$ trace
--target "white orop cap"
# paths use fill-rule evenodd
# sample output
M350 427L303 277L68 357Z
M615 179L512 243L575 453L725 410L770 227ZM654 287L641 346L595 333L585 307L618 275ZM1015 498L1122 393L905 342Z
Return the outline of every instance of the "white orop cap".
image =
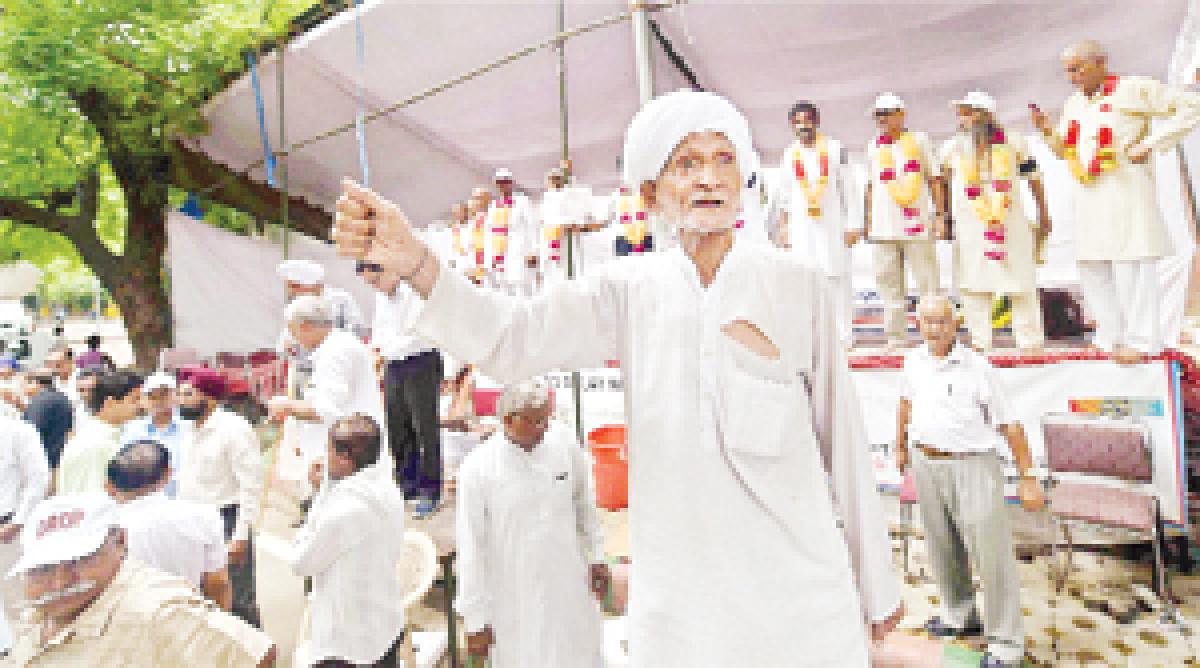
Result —
M146 393L161 389L169 389L174 390L177 386L176 380L173 375L162 372L156 372L147 378L143 384L142 389Z
M507 180L513 180L513 175L511 171L507 168L498 168L494 174L494 181Z
M993 113L996 111L996 102L994 98L985 92L981 91L969 91L963 98L950 102L954 106L965 106L977 109L981 109Z
M76 494L51 497L42 501L34 508L21 531L20 540L22 555L7 576L14 577L36 568L75 560L94 554L103 544L112 528L118 525L114 501L105 494Z
M277 274L285 281L302 285L311 286L323 283L325 271L321 265L311 261L298 259L281 262L277 267Z
M897 94L886 92L877 96L873 108L873 112L902 110L905 109L905 103Z

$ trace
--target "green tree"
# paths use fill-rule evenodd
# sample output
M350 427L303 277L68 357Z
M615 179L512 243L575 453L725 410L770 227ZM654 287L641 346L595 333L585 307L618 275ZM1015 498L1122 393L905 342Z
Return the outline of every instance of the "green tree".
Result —
M280 220L280 195L191 149L186 139L206 132L201 110L205 102L245 71L245 53L260 51L296 30L297 17L312 18L313 0L16 0L5 4L0 20L0 218L17 223L0 229L0 242L36 227L66 240L120 307L140 368L153 367L159 350L171 344L171 312L163 278L167 208L185 192L207 191L210 202L244 212L240 217L221 208L213 217L241 226L248 215L261 220ZM328 216L297 197L289 200L289 226L312 235L327 235ZM31 252L66 254L67 247L48 241Z

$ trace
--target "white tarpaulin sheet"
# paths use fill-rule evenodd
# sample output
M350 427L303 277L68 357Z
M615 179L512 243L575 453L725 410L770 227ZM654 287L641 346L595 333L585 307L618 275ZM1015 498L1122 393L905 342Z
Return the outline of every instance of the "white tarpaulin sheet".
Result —
M170 295L175 321L175 347L196 349L205 358L219 352L247 352L274 348L283 325L284 293L282 281L276 274L276 266L284 257L282 245L262 239L244 237L211 226L182 213L173 212L168 215L168 264L170 271ZM352 292L369 323L374 303L371 289L354 275L353 261L337 256L334 246L292 233L287 256L294 259L308 259L322 264L326 270L326 285L345 289Z

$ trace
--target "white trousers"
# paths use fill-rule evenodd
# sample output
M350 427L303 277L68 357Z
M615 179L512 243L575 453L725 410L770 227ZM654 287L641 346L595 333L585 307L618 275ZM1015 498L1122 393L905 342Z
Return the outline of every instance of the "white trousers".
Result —
M1127 346L1145 354L1158 354L1163 346L1159 302L1161 298L1156 258L1132 261L1079 261L1078 266L1085 304L1096 326L1094 343L1100 348L1110 351L1119 346Z
M921 298L936 293L939 287L938 264L934 241L875 241L874 245L874 263L878 290L884 305L884 331L890 343L900 343L908 339L907 315L907 298L909 294L906 281L906 274L911 272L914 284L914 293Z
M850 276L844 275L840 276L827 276L826 279L828 283L838 336L843 343L848 345L853 342L854 337L853 328L853 318L854 314L852 282Z
M988 639L988 651L1003 661L1016 661L1022 656L1024 645L1023 617L1020 602L1020 584L1013 547L1011 528L1004 495L1004 475L1001 459L990 452L957 459L930 459L918 447L912 447L911 469L931 570L939 591L943 621L959 630L981 620ZM972 580L972 563L983 593L982 620Z
M11 578L7 577L8 572L15 564L21 553L18 538L9 543L0 543L0 653L10 650L13 640L11 624L19 619L20 611L24 596L22 589L22 578Z
M1036 292L1008 295L1011 307L1013 333L1019 348L1041 347L1044 343L1044 333L1040 301ZM993 329L992 324L992 308L994 300L1000 296L994 293L972 292L960 292L965 324L970 334L973 345L986 351L992 348Z

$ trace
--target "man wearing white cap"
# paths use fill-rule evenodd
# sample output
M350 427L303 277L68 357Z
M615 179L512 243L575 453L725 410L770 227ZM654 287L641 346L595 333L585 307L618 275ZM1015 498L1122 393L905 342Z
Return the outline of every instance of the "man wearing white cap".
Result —
M952 103L958 110L959 132L943 144L939 158L949 186L950 205L955 225L956 278L967 326L975 349L987 352L992 346L992 307L994 300L1007 296L1011 307L1012 327L1017 346L1029 354L1038 351L1044 343L1041 308L1036 286L1037 246L1050 232L1050 219L1037 166L1020 133L1009 133L995 121L996 101L985 92L973 91ZM1018 180L1027 182L1037 207L1036 223L1026 212Z
M942 236L945 226L940 168L927 134L908 130L905 125L905 105L901 98L891 93L883 93L876 98L873 113L880 132L866 148L869 169L865 207L865 238L874 245L877 286L884 305L884 329L890 349L906 346L908 342L907 311L909 292L905 275L911 273L917 296L934 294L940 287L934 241Z
M322 265L308 260L294 259L281 262L276 271L285 284L285 303L289 303L297 297L304 295L316 295L324 297L333 307L335 314L335 327L361 336L366 333L365 319L353 296L343 289L325 286L325 271ZM280 339L279 349L287 352L294 343L289 340L286 325Z
M250 668L274 666L277 649L266 635L205 600L186 580L160 572L128 557L125 531L119 528L111 500L101 495L56 496L38 505L21 535L22 557L8 576L20 578L31 613L20 627L11 653L0 661L0 666L28 668L79 666L98 668L127 668L131 666Z
M171 458L171 479L163 492L169 497L174 498L177 490L179 473L181 466L180 453L186 430L190 428L190 424L179 415L176 391L177 385L174 375L158 372L149 376L142 385L141 398L146 415L126 424L122 433L122 445L141 440L153 440L161 443L167 448Z
M538 229L533 203L524 194L515 192L513 176L510 170L501 168L496 170L493 181L498 195L488 204L486 228L487 268L492 278L493 285L515 294L528 294L530 285L526 278L531 274L527 271L529 265L536 262L536 248L533 244L533 239Z
M1164 344L1159 309L1160 296L1156 260L1173 253L1172 244L1158 204L1152 154L1174 148L1200 121L1200 94L1179 91L1151 78L1110 74L1104 47L1091 40L1069 46L1062 54L1063 68L1076 91L1066 100L1056 129L1037 105L1031 105L1033 122L1057 156L1065 160L1073 176L1075 254L1085 301L1096 323L1095 345L1112 352L1117 362L1132 363L1161 351Z
M630 666L867 666L869 637L880 638L898 622L902 608L869 452L826 281L786 252L764 244L733 242L742 193L758 165L746 119L726 99L710 93L679 91L651 100L633 119L624 142L624 179L678 230L678 249L616 260L582 279L551 286L535 300L519 300L476 289L439 266L395 205L349 181L344 184L333 235L343 252L396 268L425 300L413 329L501 382L517 382L553 369L591 368L616 358L625 372L629 449L631 580L636 583L629 610Z
M817 271L830 282L830 294L834 299L840 334L845 342L852 340L852 291L849 278L849 253L847 248L857 242L862 230L848 230L848 209L845 197L847 155L841 142L820 132L820 111L813 103L802 101L790 108L788 119L797 138L786 150L780 164L777 205L781 210L779 224L779 241L781 246L791 249L804 264Z

